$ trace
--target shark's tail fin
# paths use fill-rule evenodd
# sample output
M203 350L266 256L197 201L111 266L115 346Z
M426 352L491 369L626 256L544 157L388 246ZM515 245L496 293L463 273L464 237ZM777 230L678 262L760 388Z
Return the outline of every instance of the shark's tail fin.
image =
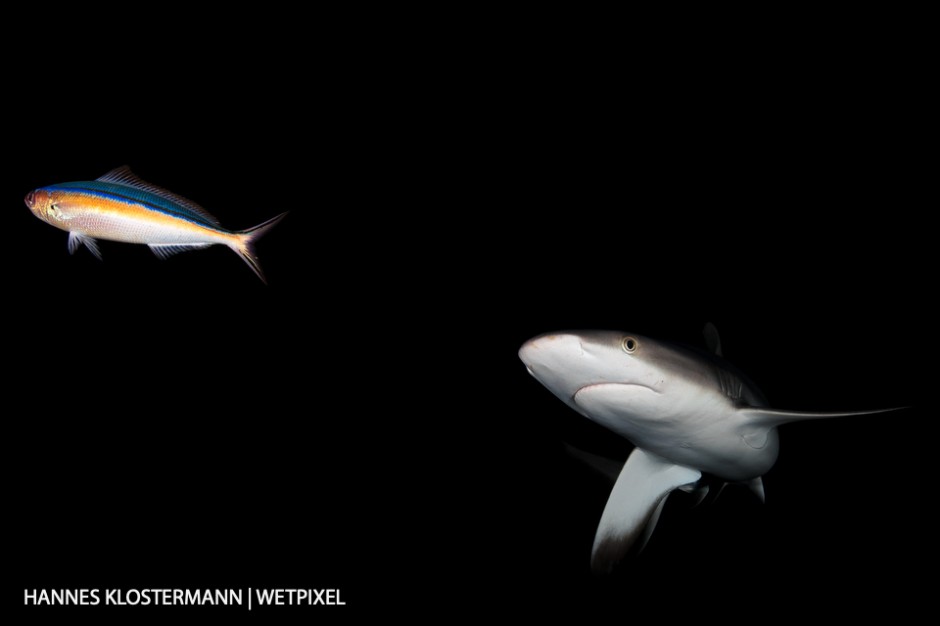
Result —
M808 420L868 415L902 410L910 407L897 407L873 410L852 412L809 412L781 410L766 408L750 408L739 409L739 414L753 424L771 427L791 422Z

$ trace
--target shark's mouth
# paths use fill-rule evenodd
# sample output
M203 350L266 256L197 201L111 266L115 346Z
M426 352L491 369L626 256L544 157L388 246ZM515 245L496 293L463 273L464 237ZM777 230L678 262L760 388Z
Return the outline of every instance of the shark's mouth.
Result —
M603 383L594 383L583 386L576 390L571 399L576 405L579 401L578 398L582 393L607 388L630 388L645 389L657 395L661 393L652 387L640 383L624 382L611 383L610 381Z

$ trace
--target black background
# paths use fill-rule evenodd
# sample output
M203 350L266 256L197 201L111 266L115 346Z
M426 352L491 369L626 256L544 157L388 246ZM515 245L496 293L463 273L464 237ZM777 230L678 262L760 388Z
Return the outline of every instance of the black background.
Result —
M339 587L348 606L328 617L439 612L661 611L741 621L762 615L858 615L926 606L928 586L907 564L937 558L928 511L933 424L925 405L931 384L933 260L926 147L932 142L918 37L896 26L833 22L772 30L765 22L719 31L629 18L621 30L525 17L465 29L442 17L438 29L400 28L374 15L316 19L314 33L290 24L292 16L205 23L154 20L152 32L92 33L82 46L7 45L18 62L8 84L3 203L7 208L6 326L8 602L17 607L24 588ZM588 554L610 486L565 453L565 443L624 458L631 446L576 416L527 375L515 352L531 335L562 328L616 328L695 344L706 321L717 324L727 355L781 408L831 410L911 406L900 413L784 426L780 460L765 478L765 506L740 487L695 510L681 494L672 498L647 550L605 579L590 576ZM220 247L159 261L144 247L104 242L102 263L83 250L69 258L65 235L32 217L21 200L35 186L96 177L125 163L144 178L203 204L230 228L247 228L287 209L291 213L257 248L271 285L264 287L234 254ZM173 46L141 46L157 34Z

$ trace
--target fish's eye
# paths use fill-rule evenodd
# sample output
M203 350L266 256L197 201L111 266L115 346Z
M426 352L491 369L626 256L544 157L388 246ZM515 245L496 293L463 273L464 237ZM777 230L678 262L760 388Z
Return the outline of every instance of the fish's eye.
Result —
M622 349L627 353L634 353L638 346L637 340L633 337L628 336L624 337L621 343Z

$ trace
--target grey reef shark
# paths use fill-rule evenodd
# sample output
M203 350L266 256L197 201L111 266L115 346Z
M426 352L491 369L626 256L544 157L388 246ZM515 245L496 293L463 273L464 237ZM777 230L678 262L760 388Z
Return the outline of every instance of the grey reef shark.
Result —
M527 341L518 352L529 373L575 411L632 442L635 446L618 475L596 531L591 558L592 571L608 573L634 545L643 546L654 529L668 495L676 488L703 497L708 488L702 479L704 473L723 481L745 483L763 500L762 476L774 465L779 452L778 426L788 422L893 411L897 408L841 413L796 412L769 408L764 396L747 378L722 358L720 340L713 324L704 328L708 352L662 343L639 335L612 331L570 331L544 334Z

